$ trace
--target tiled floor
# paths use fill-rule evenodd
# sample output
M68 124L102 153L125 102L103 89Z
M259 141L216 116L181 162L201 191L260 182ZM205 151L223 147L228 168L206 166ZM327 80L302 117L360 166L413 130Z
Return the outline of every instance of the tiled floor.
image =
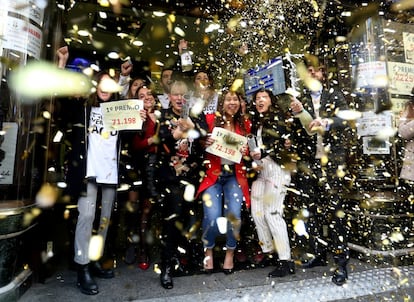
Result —
M400 266L396 267L386 266L378 267L369 263L351 259L349 267L349 280L345 286L337 286L331 282L331 267L317 267L309 270L297 269L296 274L281 278L271 279L267 278L267 274L271 267L248 269L242 269L229 276L219 272L209 275L200 274L174 278L174 287L171 291L163 289L159 284L159 276L154 269L142 271L135 267L122 264L116 269L116 278L108 280L97 280L100 287L100 293L95 296L85 296L75 287L76 275L75 271L65 270L57 273L43 284L33 284L20 300L22 302L40 302L56 301L63 302L80 300L85 301L207 301L275 301L279 302L298 301L404 301L414 301L411 297L414 293L414 266Z

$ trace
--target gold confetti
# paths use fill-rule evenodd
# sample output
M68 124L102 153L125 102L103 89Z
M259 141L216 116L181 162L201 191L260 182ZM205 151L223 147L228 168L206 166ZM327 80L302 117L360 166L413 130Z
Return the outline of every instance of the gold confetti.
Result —
M187 184L185 187L184 194L184 200L189 202L194 200L195 194L195 186L191 184Z
M41 208L46 208L51 207L56 203L58 196L58 191L56 187L48 183L44 183L36 195L36 204Z
M103 251L103 237L100 235L93 235L90 240L89 247L88 256L91 261L96 261L100 259Z
M10 87L18 92L19 94L32 100L36 98L47 97L54 95L62 96L83 95L89 94L91 90L91 80L82 73L60 69L52 63L40 61L33 61L12 73L10 77ZM22 102L30 102L23 98Z

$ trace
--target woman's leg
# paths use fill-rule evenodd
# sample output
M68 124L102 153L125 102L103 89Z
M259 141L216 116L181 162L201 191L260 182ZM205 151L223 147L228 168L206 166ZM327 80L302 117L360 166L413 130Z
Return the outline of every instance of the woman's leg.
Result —
M226 177L224 184L224 207L225 217L228 219L227 230L226 248L227 248L223 265L223 271L225 274L229 274L233 272L234 264L234 251L237 246L237 242L240 238L241 218L241 214L242 204L244 199L242 190L238 183L235 174Z
M142 269L148 269L149 265L148 250L147 245L149 226L150 214L152 206L150 199L145 198L140 201L140 236L139 247L138 262L138 266Z
M251 192L251 214L253 218L256 228L256 230L260 244L263 253L270 253L274 251L274 245L273 238L268 226L265 215L266 209L266 199L265 201L266 193L266 182L261 176L255 181L253 182Z
M124 218L125 229L127 236L127 241L126 245L125 258L124 260L126 264L133 264L136 259L136 249L138 242L139 238L137 232L138 234L139 225L137 217L139 214L139 194L136 188L132 188L128 193L128 199L125 204L124 215L123 220Z
M203 192L202 197L204 214L202 223L203 229L203 234L202 236L204 247L212 249L215 245L215 240L219 233L217 222L217 218L222 216L222 211L223 189L221 184L217 180L216 184L210 187Z
M265 216L274 240L275 246L280 260L290 260L291 256L290 241L287 229L287 225L283 217L284 206L284 202L287 191L287 188L290 183L291 177L289 172L283 169L274 162L270 167L272 171L267 180L266 193L268 196L263 197L268 200L267 207L265 211Z
M101 211L100 222L98 232L98 234L102 236L103 240L103 246L105 246L106 239L108 230L110 223L111 216L116 195L116 186L114 185L102 185L102 194ZM102 253L103 255L103 251L102 249Z
M213 253L213 249L211 248L206 248L205 251L205 256L203 262L203 266L206 271L212 271L214 267Z
M88 182L87 187L87 192L86 196L79 197L78 206L78 210L79 214L76 226L74 244L75 253L74 257L74 261L79 264L84 265L90 263L88 254L89 250L89 244L92 233L93 224L95 217L96 203L98 188L97 184L94 182Z
M232 273L234 266L234 249L227 249L226 252L224 261L223 265L223 269L226 274Z
M243 200L243 193L239 184L238 183L235 175L230 175L232 176L227 176L223 185L224 197L224 214L228 221L226 248L233 250L236 248L240 235L241 219L241 212Z

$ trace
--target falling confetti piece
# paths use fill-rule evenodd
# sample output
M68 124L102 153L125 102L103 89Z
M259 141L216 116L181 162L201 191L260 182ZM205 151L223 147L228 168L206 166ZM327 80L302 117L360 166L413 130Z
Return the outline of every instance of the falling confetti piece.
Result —
M336 114L338 117L344 120L356 120L360 118L361 118L362 114L360 111L352 110L339 110Z
M91 261L96 261L100 259L103 251L103 237L100 235L93 235L90 240L89 247L88 256Z
M227 232L227 221L228 221L226 217L218 217L216 220L216 221L218 228L219 232L222 234L226 234Z
M43 184L39 191L36 195L36 204L41 208L47 208L51 207L56 203L58 196L58 191L56 187L48 183L44 183L46 184Z
M39 61L35 61L33 62L29 62L25 67L21 67L11 74L10 79L10 87L24 97L33 100L34 98L49 97L53 95L62 96L87 95L90 93L92 85L90 79L82 73L60 69L51 63ZM26 99L23 99L22 102L30 102Z
M189 202L194 200L195 194L195 186L191 184L187 184L185 187L184 194L184 200Z

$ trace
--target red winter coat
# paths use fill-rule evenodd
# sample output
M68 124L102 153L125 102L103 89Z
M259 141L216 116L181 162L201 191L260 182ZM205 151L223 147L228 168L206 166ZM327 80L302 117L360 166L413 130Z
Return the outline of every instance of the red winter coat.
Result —
M198 189L197 196L200 196L202 192L211 186L215 184L221 172L221 158L215 155L206 152L205 159L206 172L204 177ZM235 168L236 178L238 182L242 189L246 206L248 209L250 206L250 196L249 187L246 174L246 168L242 159L239 164L235 163ZM206 119L210 133L214 127L214 123L215 115L213 114L206 115ZM245 126L247 133L251 133L250 132L251 125L249 121L246 121ZM236 125L235 133L243 135L242 131L238 125Z

